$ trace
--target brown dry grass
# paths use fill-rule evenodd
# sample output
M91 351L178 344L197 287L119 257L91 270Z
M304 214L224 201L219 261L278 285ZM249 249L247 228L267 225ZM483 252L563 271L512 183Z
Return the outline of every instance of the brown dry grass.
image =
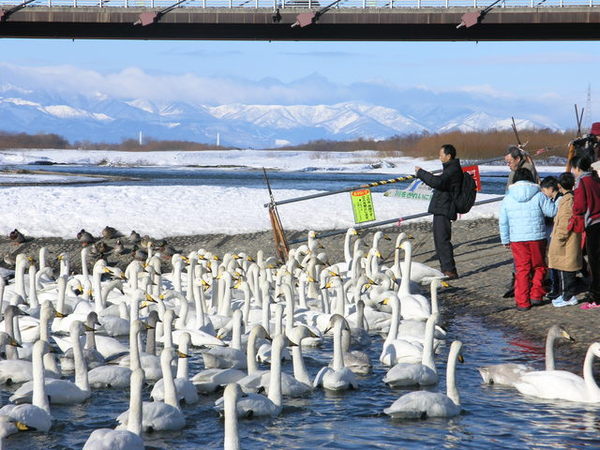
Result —
M379 141L360 139L349 141L331 141L323 140L311 141L305 144L280 148L282 150L308 150L320 152L368 150L377 151L380 157L393 157L402 154L408 156L431 158L437 157L439 149L443 144L452 144L457 148L458 156L465 159L484 159L502 156L506 148L517 143L514 133L510 131L464 132L454 132L435 134L414 134L394 137ZM575 136L575 132L568 132L562 133L549 130L525 130L520 133L520 138L523 143L527 143L525 148L531 152L543 148L552 149L551 155L566 156L568 142Z

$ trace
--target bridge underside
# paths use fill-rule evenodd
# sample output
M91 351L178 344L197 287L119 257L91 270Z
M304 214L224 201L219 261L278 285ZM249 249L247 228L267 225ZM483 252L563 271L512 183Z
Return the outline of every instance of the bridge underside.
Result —
M134 25L140 14L150 10L130 8L67 8L27 7L0 21L0 37L92 39L227 39L238 40L393 41L397 40L418 41L454 41L517 40L600 40L600 8L527 8L493 9L481 23L469 28L457 28L463 14L474 9L433 9L422 10L380 9L332 10L321 16L318 22L304 27L291 27L297 15L307 10L286 10L280 13L280 22L274 22L273 11L266 9L226 9L178 8L161 17L159 21L148 26Z

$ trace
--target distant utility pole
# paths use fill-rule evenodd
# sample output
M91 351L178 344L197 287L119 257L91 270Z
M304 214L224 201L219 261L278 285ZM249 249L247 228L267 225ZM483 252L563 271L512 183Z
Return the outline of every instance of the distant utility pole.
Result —
M587 130L591 127L592 119L591 111L592 109L591 86L591 83L588 83L587 95L586 102L585 110L585 114L582 127L585 131L587 133Z
M143 134L141 130L139 132L139 146L143 146Z
M221 133L217 132L216 139L216 146L219 147L220 145L220 134Z

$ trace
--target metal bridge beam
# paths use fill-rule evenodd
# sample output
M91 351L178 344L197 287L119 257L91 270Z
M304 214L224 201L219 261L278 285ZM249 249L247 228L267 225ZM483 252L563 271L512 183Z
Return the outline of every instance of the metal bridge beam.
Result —
M538 8L516 8L496 9L485 17L483 22L469 28L456 29L464 13L475 11L467 8L379 9L346 9L332 10L320 17L318 23L305 27L291 27L300 11L291 9L280 10L280 21L275 22L272 9L228 8L178 8L161 18L159 22L143 27L133 25L142 13L154 10L146 8L82 7L36 7L22 8L0 23L0 37L98 39L194 39L277 40L414 41L555 40L600 40L600 7Z

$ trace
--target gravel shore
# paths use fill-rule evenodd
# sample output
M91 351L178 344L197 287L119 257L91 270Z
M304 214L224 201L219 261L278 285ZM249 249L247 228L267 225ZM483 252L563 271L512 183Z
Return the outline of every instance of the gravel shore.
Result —
M558 346L558 354L576 354L578 362L591 342L600 341L600 336L597 323L600 311L585 311L576 306L559 308L548 305L533 308L529 311L521 312L514 309L514 300L501 298L512 271L512 254L500 244L497 220L487 219L472 221L456 221L453 226L453 240L460 279L451 281L451 287L443 289L440 295L444 321L450 321L465 314L481 317L489 326L500 327L508 331L517 330L542 346L549 326L558 323L563 324L576 340L574 344ZM267 256L274 254L271 231L258 233L227 235L222 234L210 235L174 236L165 240L178 251L184 254L202 248L220 255L232 251L243 251L253 256L261 248ZM46 246L53 257L63 252L69 252L74 270L80 271L80 254L81 246L76 239L48 238L30 238L22 244L16 246L5 236L0 241L0 251L2 255L15 255L21 251L36 257L40 246ZM439 268L434 252L430 223L403 224L401 229L414 235L414 256L416 260ZM343 235L321 239L331 261L343 260ZM108 265L117 265L123 268L132 258L131 245L123 238L127 251L121 255L107 254ZM385 230L392 237L392 241L381 241L382 256L393 258L393 242L400 228L393 227ZM307 233L289 232L285 235L289 241L304 237ZM373 232L363 232L364 239L370 244ZM114 247L114 239L105 241L110 247ZM164 270L170 270L170 264L165 262ZM127 236L131 230L122 230Z

